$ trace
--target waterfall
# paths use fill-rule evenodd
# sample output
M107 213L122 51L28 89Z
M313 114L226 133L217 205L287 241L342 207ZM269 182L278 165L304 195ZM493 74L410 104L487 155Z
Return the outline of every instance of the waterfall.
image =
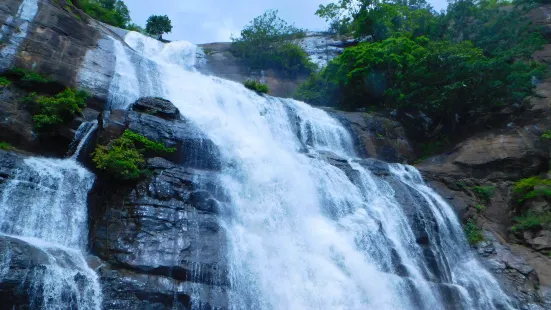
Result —
M5 47L0 47L0 69L5 69L11 64L14 57L23 41L27 35L28 31L29 23L32 22L38 11L38 0L23 0L15 16L8 17L7 24L0 27L0 40L6 41Z
M117 48L117 68L121 75L131 72L149 72L148 83L132 82L146 77L131 77L125 81L114 79L111 89L124 89L125 100L116 99L111 106L124 108L134 100L125 94L163 95L177 106L185 118L195 123L220 149L223 165L218 182L230 198L226 217L219 219L228 236L231 287L230 309L513 309L514 305L500 288L499 284L479 263L469 249L460 224L450 206L424 183L418 171L413 167L356 158L351 137L341 124L323 111L297 101L258 95L239 84L196 72L193 67L197 47L185 42L163 43L130 31L124 40L132 49ZM143 85L162 85L160 89Z
M31 309L43 309L54 310L71 308L90 310L100 309L101 293L98 278L94 271L89 268L82 252L86 250L88 229L87 195L94 182L94 176L73 159L54 159L31 157L25 159L11 178L4 184L0 201L0 234L7 239L13 238L21 241L36 249L47 261L39 268L35 268L26 275L27 281L33 286L29 289L31 297ZM6 276L12 267L9 246L7 252L0 256L0 279Z

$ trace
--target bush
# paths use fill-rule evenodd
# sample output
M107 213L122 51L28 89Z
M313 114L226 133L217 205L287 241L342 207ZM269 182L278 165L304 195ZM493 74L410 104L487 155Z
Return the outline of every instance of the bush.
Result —
M60 125L73 120L76 114L81 113L86 104L87 94L83 91L78 91L68 88L66 90L53 97L49 96L38 96L34 93L22 100L27 104L28 104L33 112L33 118L35 129L41 132L52 132Z
M2 88L11 84L11 81L5 77L0 76L0 88Z
M521 216L514 218L516 224L511 227L511 231L518 232L528 230L538 230L544 228L545 225L551 224L551 212L538 213L529 212Z
M256 18L247 25L241 32L240 38L232 38L232 53L238 57L242 58L245 63L253 69L272 69L279 70L290 76L295 76L301 74L308 74L316 67L309 59L307 54L300 46L293 42L296 39L304 36L304 31L289 24L277 16L277 11L271 10Z
M35 72L16 67L6 70L2 74L4 80L8 80L14 82L17 86L25 89L31 91L41 92L51 94L56 94L66 89L61 84L49 78L43 76Z
M551 140L551 130L549 130L545 132L541 135L541 139L546 140Z
M265 94L269 93L269 89L268 85L254 80L248 80L244 82L244 86L249 89L254 91L260 94Z
M482 241L484 241L484 237L480 228L471 220L470 219L464 227L464 229L468 242L471 244L476 244Z
M0 150L2 150L6 151L11 149L12 148L10 144L6 142L0 142Z
M473 191L478 198L484 202L489 202L493 196L495 191L495 187L491 186L474 186Z
M107 24L121 28L125 28L131 20L130 17L130 13L127 7L123 1L119 0L82 0L82 8L89 16L93 18L101 21Z
M135 181L150 173L145 168L146 158L149 154L158 153L164 153L175 152L176 148L167 148L164 144L150 140L144 136L128 130L126 130L121 137L112 141L106 146L98 146L92 156L97 168L106 172L117 179L125 181Z
M513 190L519 201L520 202L537 197L551 197L551 180L547 179L543 179L539 177L535 176L530 178L522 179L514 184Z

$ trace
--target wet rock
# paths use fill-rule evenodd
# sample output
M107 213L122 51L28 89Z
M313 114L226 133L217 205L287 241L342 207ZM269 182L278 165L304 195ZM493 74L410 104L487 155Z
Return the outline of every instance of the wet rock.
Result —
M330 114L338 119L349 131L354 139L358 155L365 157L373 158L389 162L393 162L406 163L414 159L415 155L405 134L405 132L401 124L387 118L366 113L358 112L347 112L330 109L326 109Z
M99 143L104 144L121 135L126 128L177 149L178 153L165 158L155 157L147 160L147 168L152 172L152 176L133 185L114 185L108 179L102 178L98 180L92 193L93 217L90 237L93 253L110 265L100 272L104 285L105 307L111 309L137 309L145 307L150 309L189 308L191 304L215 305L221 309L227 307L226 288L228 284L228 268L226 264L226 232L218 225L218 214L222 212L227 199L218 187L218 169L220 165L218 151L214 144L193 124L176 116L177 109L168 101L153 99L144 99L134 104L130 111L117 110L104 114L98 137ZM151 109L159 109L164 112L150 113ZM201 296L193 301L190 296ZM150 100L156 100L155 106Z
M133 104L130 108L133 111L154 115L162 118L168 120L178 120L180 116L180 112L170 101L160 98L144 97L146 98L141 98Z

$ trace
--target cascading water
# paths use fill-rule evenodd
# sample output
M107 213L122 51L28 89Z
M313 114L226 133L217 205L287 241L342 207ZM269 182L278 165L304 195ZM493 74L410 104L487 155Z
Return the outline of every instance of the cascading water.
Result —
M32 157L26 159L18 168L14 176L4 185L0 202L0 234L9 238L14 238L22 241L37 249L47 258L47 264L28 273L27 278L33 286L31 294L31 309L76 309L95 310L101 307L101 292L97 275L88 266L82 253L86 249L88 228L87 195L94 182L94 176L73 159L53 159ZM11 255L4 255L0 260L0 281L7 274L11 267ZM93 123L82 135L85 140L95 128Z
M7 44L0 48L0 69L5 69L12 61L14 56L18 50L19 47L27 35L29 24L34 18L38 11L38 0L23 0L19 7L16 15L8 17L6 24L0 27L0 40L5 41Z
M135 52L125 49L121 43L115 42L117 54L117 76L133 75L148 71L150 75L115 79L111 87L112 107L125 108L139 95L163 96L173 102L187 119L195 123L219 148L223 165L219 183L230 198L228 217L221 220L228 236L231 290L229 303L232 309L508 309L514 307L497 282L476 260L469 250L460 225L449 205L426 185L414 167L388 164L376 161L355 159L351 138L345 129L325 112L293 100L259 96L239 84L200 74L192 69L197 48L189 43L177 42L166 45L131 31L124 40Z

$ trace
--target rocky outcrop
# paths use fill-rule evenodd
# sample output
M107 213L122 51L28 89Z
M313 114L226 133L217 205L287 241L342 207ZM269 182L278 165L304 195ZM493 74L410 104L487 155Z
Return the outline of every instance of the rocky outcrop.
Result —
M224 288L228 285L228 272L225 259L226 245L224 230L219 226L218 215L224 212L224 197L216 185L217 174L220 166L216 146L190 122L181 118L177 109L169 101L153 98L142 98L128 110L116 110L104 114L97 142L104 144L121 135L124 130L129 129L178 150L166 159L158 157L148 160L147 167L153 175L134 185L113 184L107 177L100 178L91 195L92 221L90 236L93 253L108 264L99 269L104 289L104 306L109 309L137 309L151 305L155 309L178 307L189 308L190 303L223 309L227 307L227 296Z
M389 162L405 163L410 162L415 158L415 154L401 124L388 118L374 114L358 112L347 112L326 108L325 110L340 121L349 131L352 134L359 157L373 158Z
M270 95L281 97L291 97L299 86L308 76L289 77L282 73L275 70L250 70L242 60L231 53L231 42L224 42L222 43L211 43L198 45L202 48L203 53L199 56L207 61L199 68L205 73L215 75L219 77L241 83L249 79L259 79L268 84L270 91ZM297 40L297 44L303 47L309 56L311 61L315 63L321 68L343 51L344 47L355 43L353 39L347 38L338 38L326 33L314 32L309 32L304 38Z

